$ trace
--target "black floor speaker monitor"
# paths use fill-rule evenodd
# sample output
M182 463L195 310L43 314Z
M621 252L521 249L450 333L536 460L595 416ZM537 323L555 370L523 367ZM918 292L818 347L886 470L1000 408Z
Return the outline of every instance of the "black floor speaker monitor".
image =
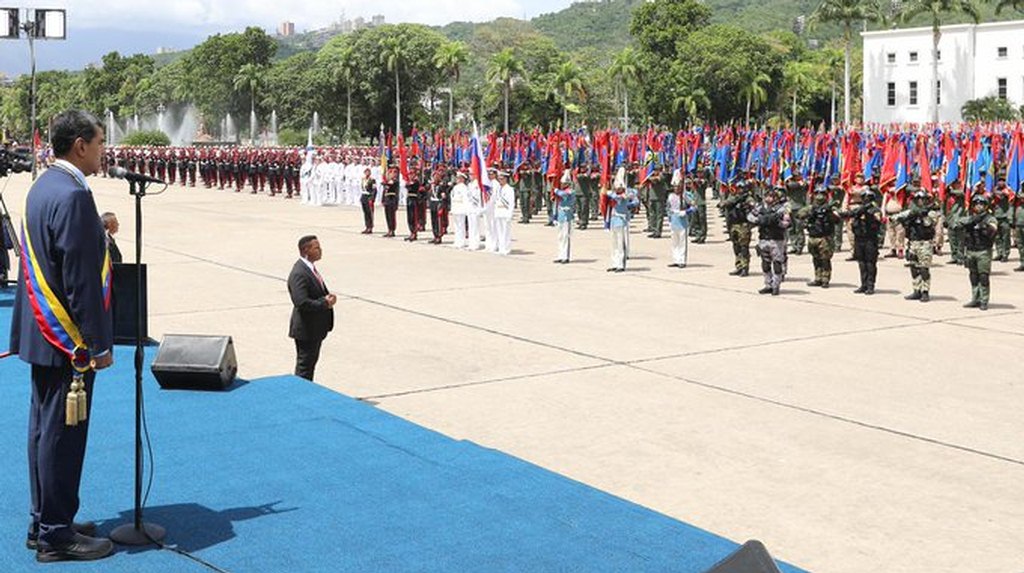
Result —
M763 544L756 540L749 540L741 548L704 573L780 573L779 569Z
M157 355L152 365L152 372L162 388L173 389L222 390L231 385L237 373L237 361L231 336L175 335L165 335L161 342Z

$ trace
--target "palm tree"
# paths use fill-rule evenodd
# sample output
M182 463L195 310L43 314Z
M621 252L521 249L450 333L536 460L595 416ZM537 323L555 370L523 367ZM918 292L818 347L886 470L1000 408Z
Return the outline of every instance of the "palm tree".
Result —
M849 125L851 112L850 82L852 41L855 25L859 22L876 22L885 20L885 14L879 0L824 0L809 17L809 25L812 30L822 23L840 23L843 29L844 45L844 123Z
M703 88L698 88L694 89L687 89L685 94L674 98L672 106L673 111L677 113L682 110L688 119L692 122L698 118L702 109L706 110L711 108L711 102Z
M454 86L459 80L461 67L469 61L469 49L463 42L451 41L440 45L434 56L433 61L436 68L444 71L450 78L449 93L449 113L448 126L450 132L453 128L453 110Z
M516 56L511 48L506 48L493 55L487 74L488 80L502 83L504 98L504 130L507 134L509 130L509 104L510 92L513 79L524 76L525 71L522 63Z
M335 82L344 83L346 90L347 101L346 112L346 137L350 136L352 128L352 95L353 85L355 78L356 64L354 56L354 52L351 45L347 45L337 53L332 72Z
M792 61L786 64L784 70L784 81L787 87L792 92L792 128L796 130L797 124L797 110L799 93L808 91L812 84L814 72L813 66L810 62Z
M401 133L400 96L400 86L399 71L401 62L406 54L406 44L405 37L400 35L392 35L383 39L381 43L379 55L379 61L385 64L387 71L394 73L395 79L396 101L395 105L396 117L396 133Z
M931 22L933 39L931 88L930 93L934 92L938 85L938 48L941 37L940 27L944 15L968 15L976 24L980 22L980 12L978 6L971 0L909 0L903 7L899 18L904 24L918 15L926 15ZM932 121L937 124L939 120L939 105L936 98L933 94L929 103L932 109Z
M626 47L615 56L607 73L622 91L624 102L624 130L628 132L629 120L629 90L639 78L640 64L638 53L631 47Z
M584 102L588 94L583 84L581 68L575 63L571 61L564 61L554 71L551 77L551 90L562 104L563 110L563 129L567 129L568 115L570 100L574 95Z
M251 142L255 144L255 131L256 127L255 122L255 100L257 88L263 83L265 72L265 68L253 63L247 63L241 67L234 77L234 86L235 90L249 89L251 96L250 132Z
M747 73L742 87L739 93L739 98L746 101L746 113L745 126L749 130L751 109L756 110L767 101L767 90L765 85L771 83L771 78L766 74L750 68Z
M996 15L1000 15L1004 8L1009 8L1013 9L1017 11L1024 11L1024 0L998 0L995 11Z

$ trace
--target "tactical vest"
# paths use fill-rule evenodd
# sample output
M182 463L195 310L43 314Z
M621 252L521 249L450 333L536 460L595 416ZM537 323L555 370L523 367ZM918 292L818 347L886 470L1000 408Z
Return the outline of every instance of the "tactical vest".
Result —
M986 251L992 249L994 242L994 234L991 234L986 224L988 217L975 224L966 226L965 231L965 248L969 251Z
M759 225L758 229L759 233L759 239L764 240L771 240L775 241L784 239L786 235L786 230L782 225L782 219L784 212L783 207L779 206L775 206L764 210L767 212L775 214L778 220L769 224Z
M919 215L911 217L907 225L907 235L910 241L931 241L935 236L935 230L934 225L925 225L925 221L927 217L927 212L923 211Z
M728 224L731 225L746 222L748 212L747 195L743 194L742 196L736 198L735 202L730 205L726 214Z
M880 211L875 207L871 207L865 214L854 219L852 223L852 227L856 238L862 240L877 240L878 234L881 227L881 221L872 215L876 214Z
M833 235L835 228L835 223L832 217L832 208L828 205L822 205L820 206L813 206L808 220L807 231L809 237L816 238L829 237Z

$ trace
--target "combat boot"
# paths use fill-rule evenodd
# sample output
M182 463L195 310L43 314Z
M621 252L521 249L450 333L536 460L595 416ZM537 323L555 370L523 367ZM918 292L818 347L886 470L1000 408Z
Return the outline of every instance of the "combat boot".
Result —
M981 303L976 299L974 299L969 302L964 304L963 307L966 308L976 308L980 307Z
M922 291L918 290L914 290L912 293L904 297L906 301L907 300L921 300L922 296Z
M767 287L764 287L758 291L758 294L769 294L773 292L773 288L769 286L765 286Z
M920 299L919 297L920 302L925 303L930 301L930 296L928 291L921 291Z

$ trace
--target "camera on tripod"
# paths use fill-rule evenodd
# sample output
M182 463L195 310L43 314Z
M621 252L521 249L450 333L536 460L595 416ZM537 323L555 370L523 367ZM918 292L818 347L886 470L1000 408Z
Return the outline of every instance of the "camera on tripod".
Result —
M4 177L11 173L19 173L32 171L32 158L29 150L11 150L0 148L0 177Z

